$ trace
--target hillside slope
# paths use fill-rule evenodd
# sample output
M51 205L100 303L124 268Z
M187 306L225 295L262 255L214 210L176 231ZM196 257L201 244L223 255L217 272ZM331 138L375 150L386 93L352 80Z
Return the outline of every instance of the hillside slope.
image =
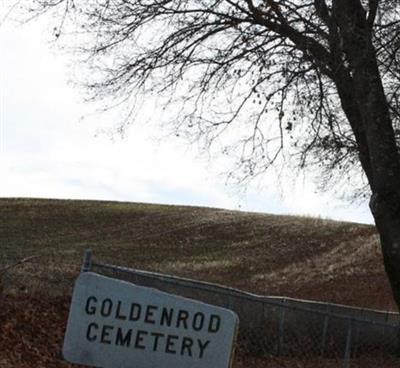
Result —
M80 269L84 249L91 247L96 258L102 261L148 270L162 272L215 282L262 294L281 295L349 304L373 308L394 309L389 287L384 272L376 233L373 226L331 221L312 218L248 213L206 208L111 202L25 199L0 199L0 268L26 257L34 255L38 257L11 270L3 280L6 293L13 294L21 292L53 296L69 294L73 281Z

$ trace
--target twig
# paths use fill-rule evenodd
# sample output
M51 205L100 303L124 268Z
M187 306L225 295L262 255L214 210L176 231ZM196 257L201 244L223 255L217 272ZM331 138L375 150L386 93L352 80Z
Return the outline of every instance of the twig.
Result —
M0 270L0 277L2 276L9 270L24 263L26 263L34 259L40 257L36 255L37 256L30 256L22 259L18 261L17 262L7 266L1 269Z

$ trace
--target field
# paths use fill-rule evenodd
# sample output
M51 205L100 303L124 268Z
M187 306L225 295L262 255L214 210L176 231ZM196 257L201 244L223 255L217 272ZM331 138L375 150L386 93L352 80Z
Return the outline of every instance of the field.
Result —
M287 296L390 310L395 310L388 283L385 276L377 236L373 226L303 217L269 215L203 208L110 202L23 199L0 199L0 269L29 257L33 258L10 269L2 275L0 309L0 367L69 367L60 357L60 351L73 281L79 272L84 249L91 248L97 260L153 271L157 271L219 283L262 294ZM263 367L261 362L244 362L242 367ZM276 366L300 366L277 361Z

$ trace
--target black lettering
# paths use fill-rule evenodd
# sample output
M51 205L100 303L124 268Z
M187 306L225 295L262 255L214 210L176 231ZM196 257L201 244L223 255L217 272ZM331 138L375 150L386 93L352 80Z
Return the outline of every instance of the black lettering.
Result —
M195 314L193 318L192 326L195 331L199 331L203 328L204 320L204 314L200 312L199 312Z
M128 318L125 315L121 314L121 303L122 305L121 301L118 301L117 305L116 314L116 319L126 320Z
M202 342L201 340L197 339L199 348L200 350L199 354L199 358L202 358L204 354L204 351L209 344L211 342L208 340L203 343Z
M193 340L191 338L187 337L183 337L182 341L181 352L180 354L183 355L185 355L185 350L187 350L188 354L188 356L192 357L192 351L191 349L193 344Z
M158 345L158 341L160 337L164 337L164 334L160 333L159 333L154 332L150 333L150 335L156 337L154 338L153 351L157 351Z
M137 321L140 319L141 311L141 306L140 304L132 303L131 305L129 319L131 321Z
M130 329L127 331L125 335L123 333L121 328L118 328L117 331L115 343L116 345L125 346L130 346L131 340L132 330Z
M98 330L98 325L95 323L90 323L88 326L86 336L87 340L91 342L95 341L97 339L97 335L93 334L92 329Z
M103 343L107 344L111 344L111 340L107 339L110 335L110 331L114 329L114 327L109 325L104 325L102 329L101 337L100 342Z
M141 335L147 335L148 333L147 331L139 330L138 330L136 335L135 344L135 348L140 349L145 349L145 345L141 345L141 344L143 341L143 336Z
M173 310L172 308L168 309L163 307L160 321L160 325L163 326L165 324L169 327L171 327L173 315Z
M96 312L96 306L94 305L90 306L90 304L93 300L94 303L97 303L97 298L93 296L89 296L87 300L85 310L88 315L94 315Z
M221 319L220 316L216 315L212 315L211 314L208 328L208 332L213 333L215 333L219 331Z
M189 316L189 313L187 311L183 310L179 310L177 318L176 327L179 328L182 322L183 324L185 329L187 329L187 320Z
M113 303L112 305L112 300L107 298L108 299L104 299L101 306L101 314L103 317L107 317L110 316L112 309Z
M154 315L154 311L158 309L158 307L153 305L148 305L146 309L146 311L144 321L145 323L154 324L155 324L155 320L153 319Z
M165 352L168 353L172 354L176 354L176 350L172 350L175 346L175 341L173 340L177 340L179 337L180 336L173 335L169 335L167 336L166 347Z

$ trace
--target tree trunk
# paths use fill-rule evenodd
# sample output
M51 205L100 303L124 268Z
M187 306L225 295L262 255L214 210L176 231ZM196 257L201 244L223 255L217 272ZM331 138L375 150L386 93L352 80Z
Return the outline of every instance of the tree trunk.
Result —
M378 68L376 62L375 54L372 52L367 54L367 60L362 60L362 66L354 72L354 86L359 102L369 155L369 164L371 168L369 182L373 193L370 205L380 237L385 269L391 285L394 298L400 311L400 176L400 161L391 119Z
M370 205L380 237L381 246L385 270L389 279L395 301L400 311L400 218L399 214L394 213L393 208L397 207L392 205L384 200L380 200L378 195L373 195L371 199Z
M349 65L345 73L341 76L337 75L336 83L343 108L349 120L359 146L360 160L363 168L366 173L372 192L370 206L380 237L385 269L392 288L394 299L400 311L400 167L399 152L396 142L391 118L371 36L370 30L367 25L365 12L359 0L335 0L334 5L335 17L342 42L340 47ZM350 105L346 100L349 94L355 103ZM343 70L344 66L338 69Z

